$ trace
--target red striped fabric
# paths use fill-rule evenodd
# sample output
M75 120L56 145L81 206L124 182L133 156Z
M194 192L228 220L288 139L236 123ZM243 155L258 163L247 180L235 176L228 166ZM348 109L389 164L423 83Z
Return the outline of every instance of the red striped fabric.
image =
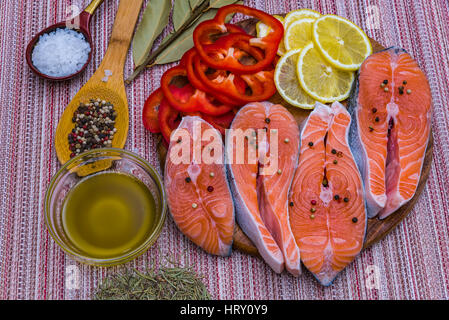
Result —
M276 275L260 260L235 251L230 258L217 258L203 252L178 231L170 217L158 241L149 251L125 266L142 269L152 259L159 261L168 253L175 253L183 263L192 264L205 278L205 282L215 299L449 299L449 193L449 110L447 106L449 99L449 4L444 0L369 0L304 1L246 0L245 4L272 13L280 13L299 8L310 8L320 12L338 14L355 22L385 46L398 45L410 52L427 74L433 94L434 112L432 125L434 137L434 159L426 188L412 213L385 239L364 252L347 268L341 273L330 287L324 288L307 271L297 279L286 274ZM93 267L77 263L57 246L48 233L44 221L43 198L50 179L60 167L53 146L55 130L64 108L79 89L91 76L105 54L119 0L106 0L91 21L95 50L92 61L85 72L78 78L62 83L54 83L41 80L30 71L24 60L25 46L33 35L46 26L64 19L69 5L76 5L82 8L89 2L80 0L0 1L0 69L0 299L90 299L95 288L107 274L118 271L121 267L107 268ZM127 87L130 115L130 128L126 149L133 150L158 167L154 136L144 130L141 120L141 110L146 97L157 88L162 74L168 65L150 69ZM79 287L66 286L68 270L79 270ZM124 71L127 75L132 69L132 60L130 55Z

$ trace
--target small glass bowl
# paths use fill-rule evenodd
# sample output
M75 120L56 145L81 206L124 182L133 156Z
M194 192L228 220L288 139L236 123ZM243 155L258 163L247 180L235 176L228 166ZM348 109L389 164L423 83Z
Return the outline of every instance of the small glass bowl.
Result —
M51 235L55 241L65 252L70 254L78 261L92 265L101 266L111 266L121 264L129 261L148 250L157 239L161 231L167 215L167 206L165 193L162 182L162 178L148 162L139 156L133 153L122 149L110 148L105 148L101 149L94 149L83 153L69 160L56 174L52 179L45 195L45 214L47 227ZM89 175L101 172L112 172L123 173L134 176L145 184L151 192L155 202L156 218L155 224L151 232L140 246L134 250L113 258L99 259L86 256L70 241L65 232L63 227L62 216L64 200L69 192L80 180Z

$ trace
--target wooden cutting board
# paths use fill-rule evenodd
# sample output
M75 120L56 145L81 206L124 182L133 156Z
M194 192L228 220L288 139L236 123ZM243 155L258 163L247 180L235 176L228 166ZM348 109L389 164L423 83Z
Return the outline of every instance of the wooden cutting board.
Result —
M428 178L431 166L433 150L433 136L431 132L430 139L426 151L425 158L419 183L414 197L407 203L387 218L383 220L376 218L368 219L367 229L365 238L364 249L370 246L383 238L401 222L411 211L414 205L418 200ZM259 256L257 249L248 237L244 233L236 223L234 234L234 239L233 248L250 255ZM309 115L310 111L294 107L285 102L280 95L276 93L270 100L271 102L283 105L291 112L299 124L305 120ZM256 35L256 19L249 19L236 23L250 34ZM158 149L162 166L165 162L165 156L167 151L163 144L159 142ZM386 48L373 39L370 38L374 53L382 50ZM342 103L347 105L347 100Z

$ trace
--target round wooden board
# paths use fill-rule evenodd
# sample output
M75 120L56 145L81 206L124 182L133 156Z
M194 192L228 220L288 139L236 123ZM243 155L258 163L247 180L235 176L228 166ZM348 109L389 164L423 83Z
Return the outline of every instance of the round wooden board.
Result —
M410 212L417 201L423 189L428 178L431 166L433 150L433 136L431 132L419 183L417 189L413 198L394 213L385 219L381 220L377 218L368 219L366 234L365 238L364 249L370 246L383 238L403 220ZM249 238L244 233L236 223L234 234L234 239L233 248L250 255L259 256L258 251ZM285 102L280 95L276 93L270 100L271 102L283 105L291 112L299 124L305 120L309 115L310 111L294 107ZM250 34L256 35L256 19L249 19L236 23ZM161 160L161 166L165 161L166 149L162 143L158 143L158 149ZM377 52L386 48L373 39L369 38L373 48L373 52ZM348 101L344 101L343 104L346 105Z

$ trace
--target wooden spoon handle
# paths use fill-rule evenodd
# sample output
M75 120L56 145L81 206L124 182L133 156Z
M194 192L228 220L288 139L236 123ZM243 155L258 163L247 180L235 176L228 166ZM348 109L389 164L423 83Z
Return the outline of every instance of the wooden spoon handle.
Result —
M111 69L115 74L120 75L123 79L123 70L134 29L138 19L139 14L144 0L121 0L119 5L110 40L108 49L101 65L99 69L103 69L102 66L107 66L106 69Z

